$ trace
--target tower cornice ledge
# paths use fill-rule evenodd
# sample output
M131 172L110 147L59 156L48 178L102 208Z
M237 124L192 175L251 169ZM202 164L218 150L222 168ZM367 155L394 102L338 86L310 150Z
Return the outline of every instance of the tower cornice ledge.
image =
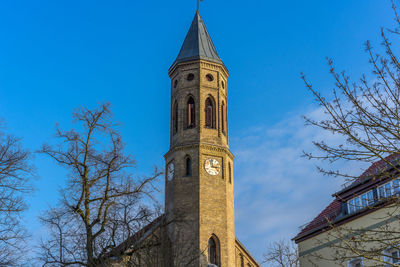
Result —
M211 60L205 59L198 59L191 61L183 62L176 64L174 63L170 68L168 73L171 78L178 67L189 67L189 69L191 65L195 65L197 66L200 62L200 67L213 69L216 70L220 70L224 75L227 79L229 76L229 72L225 65L220 63L209 61Z
M198 148L206 150L219 152L223 152L227 153L230 159L232 160L234 159L234 155L232 153L229 149L225 147L212 144L206 144L202 143L204 144L193 144L177 146L173 148L170 149L164 156L164 158L167 158L170 154L171 153L178 151L184 150L190 148L188 149L195 148L193 149L198 149Z

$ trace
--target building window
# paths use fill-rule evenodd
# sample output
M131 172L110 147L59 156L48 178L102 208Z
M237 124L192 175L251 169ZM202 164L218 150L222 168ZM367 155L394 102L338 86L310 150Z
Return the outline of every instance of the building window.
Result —
M374 197L373 190L370 190L360 196L358 196L352 199L347 202L348 208L348 213L351 214L370 206L374 204L375 200Z
M191 81L194 80L194 74L193 73L189 73L187 76L187 81Z
M353 199L349 201L348 202L348 208L349 214L354 213L355 211L354 203L354 199Z
M173 108L173 134L176 134L178 130L178 105L176 101L175 102Z
M392 194L392 185L391 183L387 183L386 185L385 183L385 193L386 197L390 197Z
M400 192L400 184L399 179L395 179L395 180L388 182L382 185L377 188L378 192L378 198L386 198L390 197L394 195L398 195Z
M356 197L354 200L354 206L356 211L360 210L362 206L361 207L361 202L360 197Z
M244 267L244 258L242 254L240 254L240 267Z
M396 195L400 193L400 183L398 179L394 180L393 181L393 193Z
M216 236L213 236L209 239L208 244L208 260L209 264L214 264L215 266L219 266L219 244L218 240Z
M207 128L211 128L215 129L215 108L213 99L210 97L209 96L206 100L205 105L205 125Z
M225 104L226 103L222 102L221 109L221 117L222 121L221 125L222 131L224 134L226 130L226 109Z
M176 88L178 84L178 80L175 80L174 83L174 88Z
M192 174L192 167L191 160L189 156L187 156L186 159L186 168L185 175L187 176L191 176Z
M349 261L348 262L348 267L363 267L363 262L362 258L355 258L357 259L353 259Z
M385 262L389 262L384 266L393 266L395 263L397 267L397 265L400 264L400 250L397 248L391 248L393 249L389 249L384 252L385 256L384 258ZM390 263L392 264L389 264Z
M207 74L206 77L207 81L212 82L214 79L213 75L211 74Z
M232 171L231 164L229 161L228 166L228 175L229 183L232 183Z
M366 193L362 195L361 196L361 201L362 207L367 207L369 204L367 193Z
M373 190L369 190L371 191L367 192L367 195L368 203L370 206L374 204L375 202L374 194Z
M193 98L191 97L190 96L187 102L187 113L186 111L187 117L187 128L194 128L195 126L195 103Z

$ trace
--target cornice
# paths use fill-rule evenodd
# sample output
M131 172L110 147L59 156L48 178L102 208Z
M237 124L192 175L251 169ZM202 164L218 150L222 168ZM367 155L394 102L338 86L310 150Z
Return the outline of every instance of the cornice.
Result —
M218 152L226 153L232 161L234 158L234 156L229 149L229 148L221 146L210 144L190 144L188 145L184 145L175 147L170 149L164 156L164 158L166 158L172 153L178 151L182 151L188 149L197 149L195 148L201 149Z
M170 69L168 73L171 78L173 77L175 71L179 68L185 67L186 68L192 66L190 65L197 66L200 64L201 69L202 68L210 68L215 70L220 71L225 75L226 79L229 77L229 72L226 67L226 66L222 64L216 63L210 61L199 59L201 60L197 60L179 63L173 66L174 67Z

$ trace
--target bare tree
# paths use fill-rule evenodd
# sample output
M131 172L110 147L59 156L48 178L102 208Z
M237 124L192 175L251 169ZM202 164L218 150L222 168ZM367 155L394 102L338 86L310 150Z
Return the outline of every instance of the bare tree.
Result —
M107 266L114 264L121 267L151 267L155 266L176 267L183 267L190 266L195 262L200 261L202 265L206 265L204 250L199 250L194 241L186 237L184 232L187 227L188 222L183 219L182 215L176 215L173 219L168 220L165 214L158 213L159 215L156 219L142 228L123 242L109 253L106 258L111 259L106 265Z
M370 163L380 161L386 163L379 165L372 173L366 174L377 179L399 176L400 171L400 63L399 58L396 54L398 46L392 44L388 37L393 37L392 41L398 43L400 34L400 18L398 12L399 3L392 0L392 6L396 25L394 29L381 28L381 33L383 53L378 55L377 49L372 47L371 42L366 42L365 48L372 70L372 77L365 75L357 82L352 82L349 76L344 72L338 72L335 68L332 60L328 59L331 74L334 80L334 86L332 98L327 99L302 75L305 84L325 113L326 118L319 121L305 116L306 124L319 128L336 135L342 136L345 141L340 144L330 144L322 140L315 140L314 144L319 152L315 154L304 152L306 157L332 163L339 161ZM376 264L389 264L397 259L387 260L383 259L393 257L385 252L388 248L398 246L400 242L399 221L396 216L398 216L399 199L397 196L386 200L393 205L386 207L385 216L379 220L394 219L395 226L386 224L379 228L372 230L357 228L340 227L331 222L328 240L323 241L340 240L340 242L331 242L331 247L337 250L335 256L332 260L342 262L352 257L363 257L370 260ZM364 178L357 175L346 173L341 170L329 169L319 167L319 171L327 175L343 177L351 183Z
M26 232L20 224L20 218L21 214L27 207L23 197L32 190L32 185L31 180L33 177L33 168L30 162L30 153L26 150L22 148L21 140L5 133L0 131L0 266L12 266L16 265L20 262L25 238L27 237Z
M143 198L147 196L151 198L154 188L151 183L161 174L156 168L153 175L148 177L136 177L129 173L136 164L131 155L124 154L124 144L117 129L117 125L113 124L109 104L103 104L92 110L85 108L78 109L73 115L75 122L79 124L79 130L64 131L58 128L56 136L60 141L56 146L44 145L40 152L52 158L60 165L69 171L66 187L61 190L62 198L60 204L56 207L51 209L41 216L41 221L50 229L50 236L45 236L41 242L39 259L43 262L44 266L100 266L106 254L152 219L152 213L148 205L144 205Z
M398 38L400 34L400 18L397 13L396 5L392 1L397 27L393 30L381 29L382 45L385 51L382 56L376 53L368 40L365 46L372 69L373 77L362 76L359 82L351 82L350 77L344 72L337 72L331 59L328 59L331 74L334 80L333 99L328 100L302 75L306 86L314 96L316 101L323 109L327 118L322 120L314 120L305 116L306 123L324 130L344 137L345 143L337 145L331 145L319 139L313 143L321 153L316 155L305 151L305 156L313 159L326 160L330 162L341 160L371 163L382 159L393 168L399 168L398 164L394 163L390 160L386 160L386 156L394 154L400 156L400 63L387 36L388 32ZM324 174L341 176L351 180L358 179L358 177L338 170L320 169Z
M266 253L263 255L264 257L263 263L267 263L272 267L300 267L299 263L297 247L293 243L282 240L281 241L270 244Z

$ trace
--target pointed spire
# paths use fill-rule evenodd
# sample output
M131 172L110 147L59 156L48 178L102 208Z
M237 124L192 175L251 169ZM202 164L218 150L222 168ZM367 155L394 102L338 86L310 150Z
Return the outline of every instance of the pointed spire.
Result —
M201 59L223 64L221 60L218 55L210 36L202 19L198 10L197 10L193 21L187 34L178 56L171 68L177 64L182 62Z

